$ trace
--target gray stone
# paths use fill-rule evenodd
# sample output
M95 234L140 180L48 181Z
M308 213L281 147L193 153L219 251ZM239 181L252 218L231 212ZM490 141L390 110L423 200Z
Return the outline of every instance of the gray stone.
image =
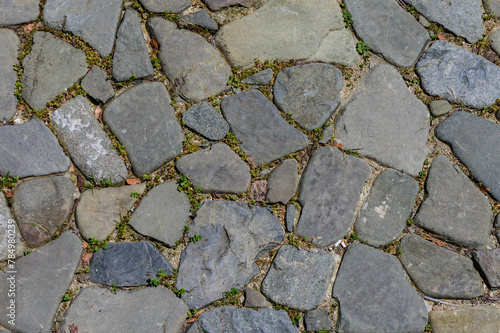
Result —
M430 23L424 16L420 15L418 19L418 21L423 27L428 28L432 25Z
M185 332L188 333L204 333L202 332L201 332L199 326L198 321L195 321L191 327Z
M14 219L12 219L11 213L4 195L0 193L0 261L6 260L8 259L12 260L23 255L25 248L24 244L21 241L21 234L17 225ZM9 244L13 244L9 247Z
M250 7L259 4L263 2L263 0L203 0L203 1L211 11L216 11L222 8L237 5L245 6L246 7Z
M240 146L242 151L246 151L246 154L251 156L257 165L261 165L265 163L269 163L286 155L304 149L309 144L309 140L304 134L287 123L280 114L277 108L259 91L253 89L227 97L222 100L221 107L224 116L228 122L232 131L238 139L243 142Z
M47 0L43 10L43 18L46 24L52 28L71 32L76 35L84 39L87 43L98 51L102 57L106 57L112 52L116 33L121 16L123 0L87 0L84 6L80 0Z
M488 40L490 41L490 45L493 50L498 54L500 54L500 29L498 29L494 31L488 36ZM499 15L500 13L500 0L499 2Z
M373 184L368 197L361 209L354 225L355 233L368 244L377 247L385 245L395 240L403 231L406 225L406 222L412 212L419 190L419 185L413 178L392 170L385 170L375 180Z
M334 127L335 126L331 125L327 127L322 131L322 132L320 140L318 142L321 144L327 144L332 139L334 132Z
M288 232L293 232L293 230L295 223L295 219L297 212L297 210L294 204L288 204L286 210L286 228Z
M150 76L154 74L153 67L149 56L149 52L145 43L138 13L134 10L128 8L118 30L117 35L113 60L113 78L117 81L124 81L134 76L137 78L142 78Z
M273 306L272 305L262 294L255 290L251 288L246 288L245 291L245 301L244 305L245 307L254 308L270 308Z
M300 235L309 238L317 245L321 247L333 244L347 233L353 224L354 220L354 211L357 205L364 184L370 177L371 169L363 160L343 153L331 146L320 147L315 151L302 175L299 190L300 201L303 207L296 231Z
M94 115L94 107L84 96L80 95L62 105L61 107L51 114L51 120L59 137L77 168L89 179L98 182L105 180L109 180L115 184L123 182L127 177L128 171L123 161L114 148L110 139L106 133L101 127L98 121Z
M295 328L285 310L263 309L258 311L250 309L238 308L230 306L222 306L210 310L201 314L199 321L200 325L205 333L218 333L222 332L243 333L253 332L270 333L280 332L281 333L298 333L298 330Z
M416 70L421 79L423 89L429 94L434 96L438 96L453 103L463 103L474 108L481 109L496 103L495 102L500 96L500 68L484 58L474 54L449 42L438 40L433 43L431 47L426 50L420 58L416 66Z
M2 46L0 49L0 121L8 121L16 114L17 100L14 94L17 77L17 74L13 66L18 64L17 56L20 46L20 42L19 38L14 31L7 29L0 29L0 45Z
M185 26L192 24L204 28L211 30L217 30L218 26L216 22L210 16L207 10L204 7L203 9L193 13L181 16L180 19L180 25Z
M429 41L429 35L424 27L417 22L410 13L406 12L396 1L390 0L353 0L346 2L347 9L352 15L353 27L358 37L370 47L371 51L381 54L387 61L397 66L410 67L413 65L427 45Z
M110 332L133 333L140 332L163 333L180 333L187 315L188 308L171 290L164 288L144 288L136 290L121 290L114 294L107 289L91 286L80 291L65 315L65 319L60 326L62 332L69 332L69 325L73 324L78 327L80 332Z
M286 68L279 72L274 83L273 95L275 104L284 112L288 114L302 127L307 130L312 130L321 127L331 116L335 110L339 107L341 100L340 93L344 83L344 79L340 70L329 64L308 64L304 65Z
M337 324L337 332L341 333L352 332L385 332L389 333L408 332L417 333L424 332L428 317L426 305L421 297L406 279L400 263L394 256L358 243L353 243L348 246L341 263L333 288L333 295L339 302L339 318Z
M138 0L148 11L155 12L163 12L165 11L175 13L179 13L189 8L191 4L191 0Z
M142 194L146 188L146 183L129 186L116 187L87 190L82 193L75 211L76 215L76 222L82 237L87 240L93 238L103 240L116 229L116 223L120 221L122 216L128 213L138 199L130 195L134 193Z
M274 74L272 68L267 68L246 78L241 81L243 84L256 85L265 85L271 82L273 78Z
M500 330L500 309L493 306L478 306L474 307L469 307L455 310L439 311L429 311L429 320L433 333L468 333L472 332L491 333L498 333Z
M454 299L470 299L482 295L484 291L481 279L477 271L474 269L472 260L455 252L446 249L426 240L420 236L411 234L403 237L400 242L399 250L401 250L400 259L405 269L416 286L426 295L439 298Z
M171 181L159 185L150 190L142 200L141 204L133 213L129 223L132 227L140 233L163 242L171 247L175 245L176 241L182 237L182 234L190 212L190 203L187 195L183 192L177 189L178 186L176 181Z
M481 0L408 0L408 4L415 6L417 11L431 21L439 23L445 28L457 35L466 38L471 43L475 43L483 36L484 32L482 13Z
M328 310L324 309L317 309L313 310L307 312L304 317L305 326L307 331L319 331L324 329L329 330L333 329L331 319L330 321Z
M487 12L491 13L495 16L497 17L500 16L500 1L498 0L483 0L483 4Z
M335 138L347 149L359 148L358 153L375 160L380 163L415 176L419 174L428 152L426 144L429 131L429 113L426 106L410 92L397 70L388 64L381 64L374 67L362 80L350 100L343 106L339 112L335 127Z
M45 178L36 178L27 180L17 185L14 191L14 198L13 211L18 223L24 239L29 246L36 247L49 240L59 230L63 223L67 221L73 209L75 186L69 177L61 176L53 176Z
M221 193L243 193L247 191L251 178L250 169L246 163L224 143L213 144L210 150L201 150L181 157L176 163L176 168L183 174L192 181L194 187L201 187L201 191L208 193L214 192Z
M122 94L109 103L103 113L103 119L121 143L125 145L134 173L139 177L154 171L167 162L175 158L182 151L184 137L180 126L175 115L168 92L164 84L160 82L147 82L136 85Z
M474 260L478 265L482 274L485 278L485 281L491 290L495 290L500 289L500 248L482 251L473 252L472 256Z
M221 140L226 136L229 131L229 125L224 119L210 103L205 101L195 105L182 114L182 121L189 127L198 133L210 140L216 141Z
M500 228L500 214L497 214L496 217L496 221L494 225L496 228Z
M188 292L181 296L190 308L201 308L223 297L223 293L234 288L241 288L260 272L254 260L280 243L284 237L284 232L277 218L270 213L266 208L256 206L250 209L246 203L238 202L214 201L206 201L198 212L188 236L201 235L202 239L197 242L190 242L181 254L181 258L177 283L177 288L183 288Z
M92 98L101 103L106 103L115 96L115 92L106 74L103 70L96 66L94 66L87 74L82 81L82 87L88 94Z
M347 63L359 57L355 50L355 42L353 36L346 29L338 3L334 1L326 0L293 1L285 0L269 0L252 14L224 25L218 32L216 36L216 44L227 57L232 66L243 67L252 67L256 59L263 62L267 59L284 61L292 59L314 59L329 62Z
M300 249L294 246L288 245L283 245L278 251L268 272L262 283L262 293L273 301L301 311L308 311L318 306L324 299L333 275L333 270L336 264L333 256L323 251L315 249L308 250Z
M430 102L429 106L431 114L435 117L438 117L443 115L451 111L452 107L448 101L442 100L436 100L431 102Z
M298 177L298 164L296 159L288 159L283 161L272 171L268 177L268 183L266 201L273 203L281 202L285 205L296 192L299 180Z
M55 136L43 122L38 120L31 120L29 122L13 126L4 126L0 128L0 175L5 176L8 174L12 177L16 176L22 178L33 176L39 176L68 171L70 164L70 160L64 153Z
M190 101L197 102L207 98L207 97L219 94L227 89L227 83L230 76L232 74L231 69L219 52L201 36L188 30L180 30L175 28L175 24L171 22L155 16L148 21L148 25L152 35L159 44L159 58L161 62L163 71L167 77L177 88L178 93L184 98Z
M14 0L3 0L0 5L2 9L0 13L0 26L7 25L16 25L30 22L34 20L38 17L39 13L39 0L26 0L22 1Z
M24 73L21 79L21 83L24 84L22 95L25 101L33 108L38 110L45 109L46 103L50 101L60 94L66 92L66 89L76 83L87 71L87 66L85 53L47 32L40 31L35 33L33 40L34 43L31 51L23 60Z
M74 274L80 261L83 249L79 238L74 234L68 232L63 234L56 240L34 251L28 255L17 260L15 264L15 284L16 288L15 303L15 326L8 323L10 319L7 315L7 307L11 298L7 297L10 282L7 278L13 274L8 271L0 272L0 290L4 296L0 298L1 309L0 324L6 328L18 332L34 332L47 333L51 332L53 322L62 299L73 281Z
M106 249L100 249L94 254L90 265L89 278L90 281L111 286L124 287L129 287L147 285L151 279L158 277L157 272L161 270L168 275L172 274L173 270L173 266L163 254L159 252L157 248L149 242L144 241L142 242L127 242L111 243L107 245Z

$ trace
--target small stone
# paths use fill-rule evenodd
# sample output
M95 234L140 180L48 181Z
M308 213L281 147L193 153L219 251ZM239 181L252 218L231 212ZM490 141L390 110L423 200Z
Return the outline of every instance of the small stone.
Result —
M495 290L500 289L500 249L495 249L491 250L477 251L472 254L474 260L478 265L482 274L487 278L485 280L491 290Z
M0 26L7 25L17 25L34 21L38 17L39 13L39 0L25 0L21 2L16 0L3 0L1 4L0 22Z
M255 290L251 288L246 288L245 291L245 301L244 305L245 307L254 308L270 308L273 306L272 305L262 294Z
M17 258L23 255L25 248L24 244L21 241L21 234L18 227L17 223L12 218L10 210L4 195L0 193L0 261ZM12 245L14 245L14 250L12 253ZM9 252L9 245L11 246ZM11 237L13 233L14 237Z
M272 80L274 75L273 72L272 68L268 68L264 70L263 70L248 77L241 81L243 84L256 85L264 85L269 84Z
M500 29L498 29L494 31L488 36L488 40L490 41L490 45L493 50L498 54L500 54ZM500 0L499 2L499 14L500 12Z
M8 121L16 114L17 100L14 94L17 78L17 74L13 67L19 64L17 57L18 51L20 47L20 42L19 38L13 30L7 29L0 29L0 60L0 121ZM2 12L7 9L2 7ZM2 25L1 20L0 18L0 25Z
M448 101L442 100L435 100L430 103L429 106L431 114L435 117L438 117L443 115L451 111L452 107Z
M253 182L250 188L250 193L249 200L251 201L262 202L265 200L267 191L268 181L264 180L259 180L254 182Z
M82 88L88 93L90 97L101 103L106 104L109 100L115 96L115 92L106 74L103 70L96 66L94 66L87 74L82 81Z
M334 132L334 125L331 125L327 127L322 131L321 137L319 141L320 144L327 144L332 139Z
M457 310L437 311L429 311L429 319L432 330L433 333L468 333L472 332L491 333L498 333L500 330L500 309L493 306L477 306Z
M191 0L138 0L148 11L155 12L164 12L179 13L189 8L191 4Z
M275 203L279 202L286 204L296 192L299 180L298 177L298 163L296 159L288 159L281 162L280 165L273 170L268 177L268 190L266 198L266 202Z
M181 16L180 19L180 26L186 26L190 24L195 25L211 30L217 30L218 26L216 22L210 16L207 10L204 7L203 9L193 13Z
M328 311L325 309L318 309L312 310L307 312L304 317L305 325L307 332L313 331L328 330L333 329L331 320L330 320Z
M422 15L420 15L418 21L424 28L429 28L430 26L430 24L428 20Z
M195 105L182 114L182 121L190 128L210 140L216 141L221 140L226 136L229 131L229 125L224 119L210 103L205 101Z
M297 212L297 210L294 204L288 204L286 210L286 228L288 232L293 232L293 228L295 224L295 219Z
M247 7L255 6L256 5L263 2L263 0L203 0L203 1L211 11L216 11L225 7L233 6L235 5L239 5Z

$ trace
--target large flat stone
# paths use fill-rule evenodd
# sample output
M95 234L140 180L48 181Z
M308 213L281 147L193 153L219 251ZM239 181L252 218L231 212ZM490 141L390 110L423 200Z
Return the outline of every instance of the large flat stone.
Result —
M191 4L191 0L138 0L148 11L155 12L165 12L179 13L189 8Z
M139 177L154 171L167 162L175 158L182 151L184 137L180 126L175 115L168 92L164 84L160 82L145 82L137 85L120 95L108 104L103 113L103 119L121 143L125 145L134 173Z
M65 42L49 33L40 31L35 33L33 40L34 43L30 53L23 60L24 73L21 79L21 83L24 84L22 95L25 101L33 108L38 110L45 109L46 103L50 101L60 94L65 92L67 88L76 83L87 71L87 66L85 54L82 50L77 49L70 44Z
M198 212L188 236L201 235L203 238L197 242L191 242L182 253L177 282L177 288L183 288L188 292L181 297L190 308L201 308L223 297L223 293L234 288L242 288L260 271L253 260L271 249L284 239L284 232L277 218L272 215L268 210L262 207L254 207L250 209L246 203L219 201L206 201Z
M38 17L39 13L39 0L26 0L22 1L14 0L3 0L1 4L0 21L0 26L5 25L16 25L30 22L34 20Z
M344 236L354 223L354 211L357 205L364 184L369 178L371 171L370 167L361 159L344 154L335 148L328 146L317 149L314 153L302 175L299 190L300 201L303 207L296 231L299 235L309 238L317 245L321 247L331 245Z
M337 64L352 67L358 65L360 61L360 56L356 50L356 40L353 33L347 29L329 31L319 46L315 54L308 58L309 61L319 61L328 63L333 62Z
M17 73L14 69L13 66L18 64L17 56L20 46L20 42L19 38L13 30L7 29L0 29L0 46L1 44L0 53L0 121L8 121L16 114L17 100L14 94L17 77Z
M15 264L15 283L16 287L15 306L15 326L8 323L10 319L7 315L7 307L12 298L7 297L10 284L8 279L12 274L8 270L0 273L0 290L4 296L0 298L1 309L0 324L6 328L16 332L26 333L33 332L47 333L51 332L53 322L62 299L71 284L83 250L80 239L74 234L67 232L62 235L56 240L34 251L30 254L17 260Z
M339 318L337 324L337 332L341 333L370 332L384 332L391 333L406 332L419 333L424 331L427 323L427 309L422 298L406 279L400 263L394 256L358 243L352 243L348 247L343 257L333 288L333 296L339 301Z
M182 114L182 121L189 127L203 136L210 140L216 141L221 140L226 136L229 130L229 125L214 107L208 102L204 101L195 105Z
M346 149L359 149L358 153L375 160L381 164L417 176L421 170L428 151L426 144L429 131L429 113L426 106L410 92L397 70L388 64L381 64L376 66L364 77L351 98L340 110L335 125L335 137L337 141L342 143Z
M296 192L299 180L298 175L298 162L294 159L287 159L282 162L272 171L268 177L268 184L266 197L266 201L272 203L280 202L286 204Z
M12 260L23 255L25 248L24 244L21 241L21 234L19 230L18 226L14 219L12 219L11 212L4 195L0 193L0 261L6 260L8 259Z
M427 179L426 187L427 195L415 218L415 224L438 234L448 241L470 248L485 248L489 243L489 236L491 232L493 213L489 202L482 193L462 172L458 167L454 167L450 161L442 155L438 155L433 161Z
M473 252L473 258L479 267L482 274L485 278L485 282L486 282L489 288L493 290L500 289L500 250L498 247L497 249L480 251Z
M228 122L232 131L238 139L243 142L240 146L242 151L246 151L246 155L251 155L256 164L261 165L265 163L269 163L286 155L304 149L309 143L309 139L302 133L290 125L286 121L280 114L277 108L259 91L253 89L227 97L222 100L221 107L224 116Z
M470 307L456 310L438 311L433 311L429 312L429 318L433 333L468 333L472 332L491 333L498 333L500 330L500 310L498 307L490 306L479 306L475 307Z

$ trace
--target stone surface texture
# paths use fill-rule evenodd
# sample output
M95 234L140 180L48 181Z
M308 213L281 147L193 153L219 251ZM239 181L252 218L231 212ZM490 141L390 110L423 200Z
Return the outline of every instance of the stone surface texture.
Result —
M442 100L436 100L429 103L430 112L434 117L438 117L443 115L451 111L452 107L448 101Z
M483 0L483 4L485 9L490 13L497 17L500 16L500 1L498 0Z
M292 232L295 224L295 219L297 212L297 208L292 204L288 204L286 210L286 228L288 232Z
M139 0L140 3L148 10L152 12L162 12L167 11L165 12L179 13L189 8L191 4L191 0Z
M268 69L263 70L248 77L242 80L242 83L252 85L265 85L271 82L273 78L274 74L272 69L270 68L266 68Z
M491 290L495 290L500 289L500 249L498 248L496 249L480 251L473 252L473 260L478 264L480 271L485 278L485 281Z
M16 0L3 0L0 4L1 8L0 17L0 26L7 25L16 25L30 22L34 20L38 17L39 13L39 0L26 0L22 1Z
M310 331L331 330L332 328L332 324L330 319L328 310L320 308L322 309L317 309L309 311L305 314L304 319L306 331Z
M203 9L190 14L184 15L180 17L180 25L190 25L190 24L194 25L211 30L217 30L218 28L217 22L213 21L205 7Z
M471 332L492 333L496 333L500 331L500 309L492 306L479 306L455 310L439 311L432 311L429 313L430 325L431 323L433 333L467 333Z
M99 102L105 104L115 96L115 92L106 74L103 70L96 66L94 66L87 74L82 81L82 88L88 93L90 97Z
M245 291L245 301L244 305L245 307L254 308L271 308L272 304L259 292L251 288L246 288Z
M221 140L226 136L229 130L229 125L217 111L209 102L204 101L195 105L182 114L182 121L189 127L203 136L210 140L216 141Z
M25 248L24 244L21 241L21 234L19 230L18 225L12 217L7 201L4 195L0 193L0 261L9 259L13 260L23 255ZM12 245L15 247L12 249Z
M281 202L285 205L296 192L299 180L298 177L298 164L296 159L287 159L282 162L272 171L268 177L268 183L266 201L273 203Z
M0 121L8 121L16 114L17 100L14 94L15 86L17 78L17 74L13 67L18 64L17 54L20 47L20 40L13 30L5 29L0 29L0 45L2 46L0 49ZM1 20L0 18L0 25L2 25Z

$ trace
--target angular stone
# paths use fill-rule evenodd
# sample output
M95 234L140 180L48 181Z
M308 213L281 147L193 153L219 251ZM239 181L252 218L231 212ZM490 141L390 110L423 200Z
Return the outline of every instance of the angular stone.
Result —
M237 154L232 151L230 147L223 143L213 144L211 150L201 150L184 156L179 159L176 164L176 168L193 182L193 187L200 187L203 192L209 193L213 192L224 193L244 193L248 188L251 179L250 170L248 166Z
M483 0L483 4L488 13L492 13L493 15L497 17L500 16L500 0Z
M16 176L22 178L33 176L40 176L68 171L70 164L70 160L64 153L56 138L49 128L45 126L43 122L38 120L31 120L29 122L13 126L4 126L0 128L0 175L5 176L8 174L12 177Z
M139 177L154 171L167 162L175 158L182 151L184 137L180 126L175 115L168 92L164 84L160 82L145 82L137 85L123 93L109 103L103 113L103 119L121 143L125 145L134 173Z
M346 29L329 31L319 46L317 51L307 60L312 61L332 62L332 61L338 64L351 67L358 65L360 61L360 57L356 49L356 40L352 32Z
M14 94L17 77L17 74L13 66L18 64L17 54L20 47L20 42L19 38L13 30L7 29L0 29L0 46L1 44L0 53L0 121L8 121L16 114L17 100ZM6 10L2 6L2 11ZM1 20L0 21L0 25L2 25Z
M268 188L266 200L271 203L275 203L279 202L286 204L296 192L299 180L298 177L298 164L296 159L288 159L281 162L280 165L273 170L268 177Z
M211 11L216 11L222 8L236 5L240 5L246 7L250 7L258 4L263 2L263 0L203 0L203 1Z
M0 291L5 296L0 298L1 309L0 324L7 328L16 332L34 332L47 333L51 332L53 322L62 299L73 281L74 274L80 261L83 249L79 238L74 234L66 232L56 240L34 251L27 256L21 258L15 262L16 276L16 294L15 298L16 312L15 326L8 323L7 307L11 298L7 297L10 281L6 279L12 274L6 271L0 273Z
M52 28L71 32L76 35L84 39L87 43L98 51L102 57L106 57L112 52L116 33L121 16L123 0L87 0L84 6L80 0L47 0L43 10L43 18L46 24Z
M435 117L438 117L443 115L451 111L452 107L448 101L442 100L435 100L430 103L429 106L431 114Z
M312 331L329 330L333 329L331 320L330 320L328 311L325 309L318 309L312 310L307 312L304 317L305 326L307 332Z
M395 240L403 231L406 225L406 222L412 212L419 190L419 185L413 178L392 170L385 170L375 180L365 203L361 209L354 225L355 233L368 244L377 247L385 245Z
M207 10L204 7L203 9L193 13L181 16L180 19L180 26L186 26L191 24L194 25L211 30L217 30L218 26L216 22L210 16Z
M148 26L152 35L159 44L159 58L161 62L163 71L169 80L177 86L178 93L184 98L190 101L197 102L207 98L207 97L219 94L227 89L227 82L231 74L231 69L219 52L201 36L193 32L186 30L180 30L175 28L175 24L171 22L155 16L148 21Z
M385 64L381 64L374 67L362 80L351 99L343 106L339 112L335 127L335 136L337 141L342 143L346 149L360 148L359 153L375 160L382 164L410 174L414 176L418 176L428 152L426 144L429 131L429 113L425 105L410 92L397 70L392 66Z
M177 288L183 288L188 292L181 297L190 308L201 308L221 298L225 292L234 288L242 288L260 271L254 261L254 260L271 249L284 239L284 232L277 218L272 215L266 208L256 206L250 209L246 203L238 202L214 201L206 201L198 212L188 236L201 235L202 239L197 242L191 242L181 254L181 258L177 283Z
M455 252L448 250L428 241L417 235L410 234L405 236L401 239L399 249L401 250L400 259L405 269L416 286L426 295L439 298L454 299L470 299L482 295L484 292L482 282L478 273L473 266L472 260Z
M182 114L182 121L189 127L198 133L210 140L216 141L221 140L226 136L229 131L229 125L224 119L210 103L205 101L195 105Z
M488 37L488 39L490 43L491 48L498 54L500 54L500 29L497 29L491 33ZM500 0L499 3L499 9L498 13L500 14Z
M482 274L485 278L485 281L490 289L493 290L500 289L500 249L497 249L481 251L477 251L472 254L474 260L479 267Z
M498 333L500 330L500 309L492 306L476 306L457 310L439 311L433 311L429 312L429 318L433 333L468 333L472 332L491 333Z
M327 127L322 131L322 132L320 140L318 142L321 144L326 144L332 139L334 132L334 127L335 126L331 125Z
M313 243L321 247L333 244L348 232L354 221L354 211L358 203L360 194L365 182L369 179L371 168L361 159L342 153L336 148L330 146L321 147L315 151L302 175L299 190L300 201L303 207L296 231L299 235L309 238L313 238Z
M275 104L284 112L288 114L302 127L307 130L312 130L321 127L331 116L340 104L341 100L340 92L344 83L344 79L340 70L329 64L307 64L305 65L297 66L286 68L279 72L274 83L273 95Z
M483 36L484 32L482 13L481 0L409 0L408 4L415 6L417 11L431 21L439 23L448 30L459 36L466 38L471 44L476 42Z
M434 96L438 96L453 103L463 103L474 108L480 109L495 104L496 99L500 98L500 68L484 58L474 54L451 43L439 40L433 43L423 54L416 65L416 70L421 79L423 89L429 94Z
M17 0L3 0L1 4L0 21L0 26L7 25L16 25L30 22L34 20L38 17L39 13L39 0L25 0L21 2Z
M252 67L256 59L263 62L267 59L284 61L292 59L306 59L316 56L318 50L323 51L317 57L322 56L322 60L326 62L337 62L335 51L329 55L325 49L330 50L333 46L332 40L340 41L335 34L339 33L344 38L353 39L352 35L345 36L346 29L338 3L327 0L294 1L286 0L269 0L252 14L224 25L218 32L216 36L216 44L227 57L232 66L243 67ZM345 47L346 43L339 43L338 49ZM347 44L352 47L356 44L352 41Z
M297 212L296 206L292 204L288 204L286 210L286 228L288 232L293 232L293 228L295 223L295 219Z
M114 294L107 289L93 286L82 289L66 313L64 321L60 325L62 332L70 332L69 325L73 324L78 327L80 332L121 332L126 333L139 332L164 333L179 333L187 316L188 307L170 290L165 288L145 288L134 290L121 290Z
M339 301L339 318L337 324L337 332L341 333L352 332L423 332L427 323L427 308L422 298L406 279L400 263L394 256L358 243L353 243L348 246L341 263L333 288L333 296Z
M200 331L199 325L197 321L196 320L186 332L187 333L204 333Z
M346 2L347 9L352 15L353 27L358 37L370 47L371 51L381 54L387 61L397 66L410 67L413 65L427 45L429 41L429 35L423 26L422 26L407 12L395 1L387 0L354 0Z
M262 294L255 290L251 288L246 288L245 291L245 301L244 305L245 307L256 308L271 308L272 306L271 304Z
M256 85L265 85L271 82L273 78L274 74L272 68L268 68L266 69L261 71L246 78L241 81L243 84Z
M320 250L305 250L289 245L283 245L278 251L268 272L262 283L262 293L273 301L301 311L308 311L318 306L324 299L333 274L333 270L335 267L335 260L332 255ZM313 275L309 274L314 271Z
M10 259L12 260L23 255L25 248L24 244L21 241L21 234L17 225L14 219L12 219L11 213L4 195L0 193L0 261ZM9 250L9 244L14 244L14 249L10 248Z
M426 183L427 196L418 211L414 221L416 225L429 230L441 236L446 240L470 248L483 249L489 244L489 236L491 232L493 214L489 202L482 193L461 171L458 167L454 167L446 157L439 155L433 160Z
M106 74L103 70L96 66L94 66L87 74L82 81L82 88L88 93L90 97L101 103L106 103L115 96L115 92Z
M98 121L94 115L94 107L82 94L64 104L51 115L52 122L58 135L76 166L88 179L98 182L105 180L109 180L115 184L123 182L127 177L128 171L123 161L114 148L110 139L106 133L101 127Z
M94 238L99 240L103 240L116 229L116 224L134 205L138 198L131 196L132 193L142 194L146 188L146 184L143 183L130 186L115 187L98 189L86 190L81 195L76 210L76 222L82 237L87 240Z
M240 146L242 151L246 151L246 154L251 156L257 165L261 165L265 163L269 163L286 155L304 149L309 143L309 139L304 134L287 123L280 114L277 108L259 91L253 89L227 97L222 100L221 107L223 113L230 126L232 131L239 140L243 142Z
M162 12L167 11L165 12L179 13L189 8L191 4L191 0L138 0L148 11L155 12Z
M453 152L465 165L469 170L476 181L480 182L489 189L489 191L496 200L500 200L500 156L495 152L500 143L500 127L495 123L463 111L456 111L443 122L436 126L435 133L438 139L449 144Z
M113 61L113 78L117 81L124 81L134 76L137 78L142 78L150 76L154 74L148 50L144 39L140 21L138 14L135 10L127 9L121 24L118 30Z

